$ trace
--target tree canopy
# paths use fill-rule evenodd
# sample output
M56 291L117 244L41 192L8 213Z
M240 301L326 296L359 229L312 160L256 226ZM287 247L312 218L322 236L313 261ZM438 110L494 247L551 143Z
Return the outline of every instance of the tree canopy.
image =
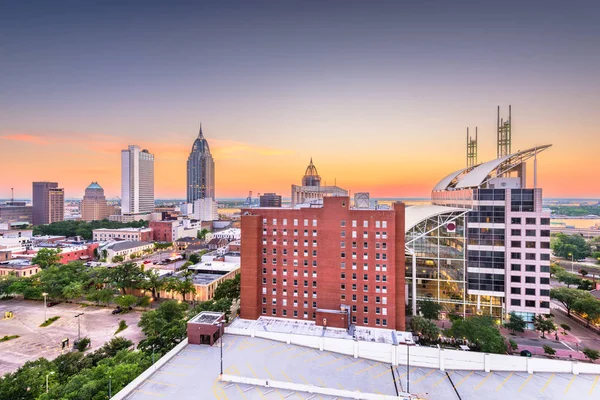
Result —
M142 330L146 337L139 343L138 348L148 352L153 352L163 354L169 351L185 338L187 334L187 314L188 304L172 300L161 303L158 309L143 313L138 325Z
M33 258L32 260L32 264L37 264L40 268L44 269L54 265L58 265L61 258L59 255L61 252L59 249L41 248Z
M557 300L559 302L566 308L568 315L571 315L571 311L576 302L584 298L589 297L593 297L587 292L573 288L557 287L550 290L550 295L551 299Z
M509 321L504 325L505 327L513 332L524 332L524 331L526 327L526 323L521 316L518 315L513 312L511 313L510 314Z
M591 250L590 246L582 236L578 235L568 235L560 233L551 240L551 247L555 255L567 259L571 259L571 254L574 260L578 260L583 259L591 254Z
M93 239L93 230L102 228L113 229L128 227L140 228L148 226L148 221L137 221L126 223L115 222L104 219L105 220L91 222L68 220L56 222L50 224L34 226L33 233L35 235L53 235L71 237L80 236L84 239L89 240Z
M488 316L473 316L460 320L454 321L452 327L446 331L448 335L457 339L466 338L469 342L474 343L480 350L484 352L501 354L506 352L506 345L502 336L492 318Z

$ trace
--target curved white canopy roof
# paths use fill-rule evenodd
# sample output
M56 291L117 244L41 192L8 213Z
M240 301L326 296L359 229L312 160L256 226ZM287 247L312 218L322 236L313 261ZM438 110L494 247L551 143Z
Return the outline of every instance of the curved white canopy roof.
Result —
M451 189L458 189L479 187L492 177L501 175L512 170L519 165L525 162L538 153L552 146L550 145L543 145L521 151L480 164L471 169L467 168L455 172L445 177L434 187L433 191L439 191ZM460 178L452 188L450 186L456 178Z
M419 223L429 218L439 215L455 212L464 212L468 211L467 209L452 207L433 205L420 205L414 206L406 207L405 212L405 233L409 232L408 231Z

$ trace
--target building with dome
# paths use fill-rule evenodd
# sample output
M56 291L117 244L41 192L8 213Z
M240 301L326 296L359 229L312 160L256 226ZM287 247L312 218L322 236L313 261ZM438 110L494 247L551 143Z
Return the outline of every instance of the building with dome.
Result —
M82 220L87 221L101 220L109 217L111 211L107 205L107 203L103 188L96 182L92 182L85 190L85 194L81 203L81 210Z
M298 204L319 202L322 201L323 197L332 196L348 196L348 191L336 186L321 186L321 178L311 158L308 166L302 179L302 185L292 185L291 194L291 202L293 207Z

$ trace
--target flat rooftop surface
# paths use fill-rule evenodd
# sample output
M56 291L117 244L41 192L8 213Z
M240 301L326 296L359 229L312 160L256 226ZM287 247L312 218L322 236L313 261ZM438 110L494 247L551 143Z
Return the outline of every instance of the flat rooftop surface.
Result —
M395 395L394 379L389 364L352 357L264 339L225 334L223 341L223 359L225 373L246 377L268 379L380 394ZM410 367L409 374L405 365L393 367L395 380L399 390L407 390L407 378L410 374L410 392L424 399L437 400L458 400L451 381L463 400L548 399L595 399L600 397L599 376L542 373L530 375L525 373L457 371L449 370L445 372L434 369ZM334 400L331 396L320 395L240 384L218 382L219 368L220 341L215 346L199 345L189 345L141 384L126 399L147 400L160 398L237 400L248 399L311 399Z
M283 319L285 318L264 317L260 316L258 320L245 320L237 317L232 323L231 327L250 331L254 329L282 333L289 333L314 336L321 336L353 340L353 336L349 334L346 330L337 328L329 328L325 329L321 326L317 326L314 321ZM394 344L401 344L406 342L413 343L411 332L406 332L394 331L390 329L383 329L360 327L356 327L353 334L361 341L365 341Z

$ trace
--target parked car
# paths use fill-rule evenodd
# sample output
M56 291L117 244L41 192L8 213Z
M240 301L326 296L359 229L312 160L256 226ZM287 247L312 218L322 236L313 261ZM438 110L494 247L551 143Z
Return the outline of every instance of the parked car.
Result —
M520 356L527 357L532 357L532 353L528 350L523 350L520 352Z
M119 314L123 312L124 311L120 306L116 306L118 307L116 308L112 311L113 316L115 314Z
M47 302L47 307L51 307L55 305L60 304L60 302L56 301L49 301L51 302Z

